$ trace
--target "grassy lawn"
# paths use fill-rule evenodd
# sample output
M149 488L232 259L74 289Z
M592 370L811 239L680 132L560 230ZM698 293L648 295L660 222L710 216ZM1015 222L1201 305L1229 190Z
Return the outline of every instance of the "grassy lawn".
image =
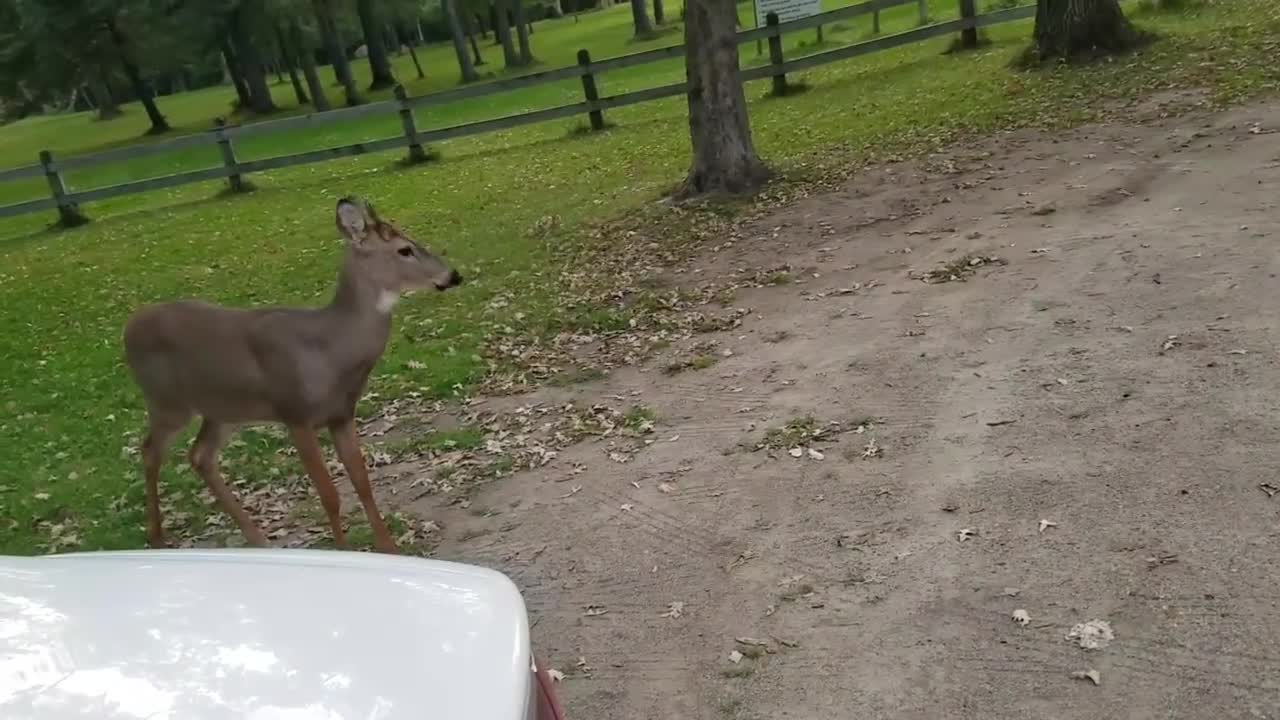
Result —
M560 270L584 244L591 224L651 205L686 170L689 150L682 98L674 98L610 112L607 133L574 135L575 121L562 121L444 143L441 162L401 169L396 152L254 175L257 193L219 199L219 183L194 185L88 205L93 224L67 232L45 232L49 215L0 221L0 438L0 551L14 553L142 546L142 490L135 448L143 423L139 399L121 363L119 334L124 319L139 303L192 295L230 304L321 303L328 299L341 250L330 215L337 195L353 192L368 196L421 240L443 250L473 281L455 293L415 296L402 304L391 345L372 382L378 397L446 397L464 390L498 362L484 351L494 337L548 333L581 321L559 291ZM992 44L977 52L945 56L946 38L806 71L809 91L783 100L765 99L767 80L748 86L756 142L765 159L796 184L874 158L927 151L962 135L1015 126L1061 126L1085 121L1139 91L1184 85L1210 86L1223 101L1277 88L1280 9L1265 0L1221 0L1184 13L1135 15L1164 39L1138 56L1027 75L1006 68L1031 31L1027 21L988 29ZM83 115L36 119L0 128L0 166L22 165L41 146L70 154L126 141L141 134L141 111L133 106L122 120L100 124ZM535 51L548 67L567 64L582 45L601 58L673 42L674 35L646 44L628 43L630 14L625 5L589 15L539 23L533 37ZM581 96L576 81L434 109L420 117L420 127L433 127L575 101ZM259 482L297 472L296 459L277 453L279 439L270 432L246 432L226 452L226 474ZM393 118L244 142L241 157L260 157L393 134ZM213 149L72 174L74 188L213 164ZM222 88L162 99L162 109L183 129L200 129L227 106L231 92ZM600 80L604 94L676 81L684 75L679 61L621 70ZM166 470L167 492L196 525L211 510L194 475L176 463ZM450 87L455 77L450 47L435 47L420 53L431 77L410 86L413 93ZM827 42L849 42L867 34L869 17L852 26L827 28ZM915 26L914 6L883 14L884 33ZM15 184L0 188L0 203L41 196L40 186ZM934 2L934 19L955 17L954 2ZM551 234L531 231L552 214L562 221ZM803 52L804 35L788 39L788 55ZM414 76L406 57L397 60L400 77ZM745 64L755 55L751 45L742 47ZM501 55L485 48L491 66ZM279 86L278 102L292 94Z

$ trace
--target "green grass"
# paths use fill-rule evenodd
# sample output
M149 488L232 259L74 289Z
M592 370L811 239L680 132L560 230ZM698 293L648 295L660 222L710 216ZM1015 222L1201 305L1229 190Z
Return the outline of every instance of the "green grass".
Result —
M627 320L621 308L568 309L559 291L559 270L580 261L585 249L628 242L624 231L591 238L593 223L647 208L687 170L689 145L682 97L609 111L610 131L566 138L572 120L443 143L441 162L401 169L396 152L254 175L259 191L217 199L219 183L207 183L106 201L84 208L95 222L72 231L46 232L49 215L0 221L0 438L0 552L33 553L55 547L102 548L142 545L142 490L135 448L144 416L120 358L120 330L125 317L141 303L186 296L239 305L326 302L341 252L332 224L334 199L349 192L365 194L421 241L445 251L471 281L455 292L414 296L401 305L390 347L371 382L379 397L446 397L469 387L503 361L484 349L493 337L546 334L566 327L608 330ZM797 74L811 89L794 97L764 102L768 81L748 86L754 135L761 154L792 183L820 177L866 161L926 152L961 136L1017 126L1059 127L1087 120L1139 91L1191 84L1208 86L1222 101L1276 88L1277 6L1258 0L1237 0L1138 18L1165 38L1136 57L1027 75L1007 68L1030 34L1029 22L989 28L992 44L981 51L942 57L943 38ZM130 106L124 119L102 124L83 116L40 118L0 128L0 165L24 165L40 146L73 153L134 140L143 130L138 109ZM599 58L644 48L630 43L626 5L590 15L540 23L532 40L545 66L563 65L584 44ZM420 126L429 127L575 101L581 89L569 82L442 108L420 117ZM392 118L247 141L238 149L242 157L259 157L392 134L396 121ZM227 451L226 474L258 483L299 472L295 457L278 454L279 435L255 432ZM126 166L71 173L72 187L85 187L215 163L211 151L145 159ZM199 129L231 99L223 88L163 100L163 110L185 129ZM604 95L675 81L683 76L679 61L627 69L600 79ZM209 511L193 473L178 469L182 448L174 447L175 466L166 470L166 495L196 523ZM412 92L453 84L448 48L423 52L431 77ZM881 15L886 34L915 26L915 9L908 7ZM39 183L0 185L0 203L41 196ZM829 28L827 40L847 42L863 35L870 20L860 20L841 33ZM954 2L934 2L929 10L936 21L955 16ZM667 242L690 242L673 226L667 234L647 234Z

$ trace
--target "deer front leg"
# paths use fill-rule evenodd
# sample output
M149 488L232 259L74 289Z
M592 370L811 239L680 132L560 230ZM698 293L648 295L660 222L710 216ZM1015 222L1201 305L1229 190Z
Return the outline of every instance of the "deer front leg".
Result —
M305 469L313 484L328 518L334 538L335 545L341 549L347 549L347 544L342 524L340 498L326 465L323 454L314 430L308 426L289 426L291 436Z
M348 475L365 510L373 534L375 548L380 552L396 554L398 550L377 508L371 487L354 420L354 418L332 425L330 429L337 453Z
M226 426L205 418L189 453L189 459L192 467L202 478L225 512L235 520L249 544L258 547L266 547L268 543L265 535L241 505L220 474L218 463L219 453L226 439Z
M159 496L159 484L160 474L166 452L177 434L190 420L190 415L176 414L168 414L152 409L148 409L149 429L141 449L143 459L146 497L147 532L148 545L153 548L167 547L168 543L165 538Z

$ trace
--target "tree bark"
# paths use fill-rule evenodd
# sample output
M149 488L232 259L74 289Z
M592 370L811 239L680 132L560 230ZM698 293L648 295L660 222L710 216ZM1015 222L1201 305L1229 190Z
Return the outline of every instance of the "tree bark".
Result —
M374 0L356 0L357 13L363 33L367 50L367 56L372 78L368 89L375 90L393 86L395 82L382 33L382 26L378 21Z
M477 67L484 65L485 62L480 52L479 46L475 37L476 33L473 26L475 25L475 17L468 13L464 13L462 17L463 29L471 48L473 56L473 64ZM482 26L479 33L483 36L483 28Z
M456 5L458 0L442 0L442 5L451 33L452 40L461 75L461 82L468 83L476 81L478 77L467 47L467 38L459 18Z
M281 54L282 64L286 69L295 93L295 99L299 105L309 104L310 100L299 78L297 70L297 63L295 55L295 48L291 46L284 32L278 23L273 26Z
M325 90L318 74L313 51L305 44L300 26L295 21L290 24L289 34L301 65L303 74L310 92L313 108L319 112L327 111L331 109Z
M663 0L653 0L653 20L658 25L664 24L665 20L664 7Z
M90 94L97 107L98 119L105 121L120 117L122 113L118 102L111 92L105 73L98 74L94 73L89 80Z
M1117 0L1038 0L1033 39L1036 59L1041 62L1053 59L1065 59L1098 52L1117 53L1131 49L1141 43L1145 36L1132 25L1124 15Z
M139 68L132 60L126 40L113 18L107 21L107 27L120 60L123 70L148 117L151 125L146 134L153 135L167 132L171 129L164 116L160 113L150 89L142 76Z
M315 10L326 53L334 70L335 76L344 89L345 101L348 106L355 106L361 104L362 100L355 84L350 65L337 29L330 0L313 0L313 6Z
M734 0L688 0L685 30L687 93L690 133L693 151L692 166L679 194L684 197L707 194L738 194L751 192L762 186L770 174L754 148L739 67L738 47L735 35L736 6Z
M239 107L246 109L250 107L250 93L240 69L240 65L230 41L229 36L223 35L220 40L221 50L223 57L226 71L229 76L235 90Z
M256 43L252 35L253 30L251 13L245 11L254 9L247 5L240 5L231 15L230 30L231 42L249 93L249 109L258 114L269 114L277 109L271 96L265 65Z
M513 8L513 17L517 32L520 62L521 65L531 65L534 61L530 41L530 24L527 19L524 0L508 0Z
M648 15L646 0L630 0L634 29L634 37L637 39L649 39L653 37L653 28Z
M515 49L510 30L509 17L507 10L507 4L510 0L492 0L497 18L494 28L499 42L502 46L504 58L504 67L509 68L516 67L521 64Z

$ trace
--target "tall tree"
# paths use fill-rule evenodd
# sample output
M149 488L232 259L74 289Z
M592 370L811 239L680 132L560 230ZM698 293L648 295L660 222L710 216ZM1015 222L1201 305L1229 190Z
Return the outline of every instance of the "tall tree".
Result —
M1132 48L1142 43L1147 35L1136 29L1124 15L1117 0L1038 0L1033 37L1033 50L1038 61L1054 59L1067 59L1078 55L1099 52L1118 53Z
M343 86L347 106L355 106L361 104L362 100L356 87L348 58L337 27L336 12L331 0L312 0L316 17L324 47L337 79Z
M485 63L475 36L476 34L475 26L478 22L477 17L468 12L462 11L462 20L465 32L473 54L473 64L478 67L484 65ZM479 32L483 36L483 26L481 25ZM458 0L454 0L455 7L457 4Z
M259 45L259 39L255 34L263 19L261 0L246 0L236 6L229 19L228 30L239 68L249 92L249 109L258 114L266 114L274 112L277 108L271 95L265 63Z
M636 39L648 39L653 37L653 28L647 10L647 5L646 0L631 0L630 3L633 17L634 35Z
M468 83L476 81L478 77L466 44L466 37L457 10L457 0L442 0L442 7L451 32L452 40L463 83Z
M380 13L375 0L356 0L356 8L364 37L371 74L370 91L393 86L395 82L383 34L384 26L379 17Z
M509 68L520 66L520 59L516 52L510 29L510 16L508 10L508 3L512 0L492 0L495 20L494 26L495 34L503 49L504 61L504 67Z
M229 35L222 35L220 42L220 49L227 75L231 82L236 93L238 106L244 108L249 108L251 104L251 94L242 72L240 62L231 43Z
M94 101L97 105L98 120L110 120L123 115L118 102L111 90L108 73L101 71L89 70L88 86Z
M139 101L143 106L150 123L147 134L159 134L167 132L171 129L166 119L159 110L150 86L144 78L135 58L133 47L121 28L114 14L108 14L104 19L104 23L110 35L111 41L115 48L125 75Z
M739 67L738 43L735 34L736 0L687 0L685 31L687 97L693 156L690 170L679 193L683 196L751 192L762 186L770 174L754 148Z
M513 9L513 19L516 27L519 50L520 65L531 65L534 61L530 41L530 24L527 19L524 0L509 0Z
M313 107L318 112L327 111L331 109L324 87L320 80L316 66L314 52L303 31L300 23L296 17L289 20L289 37L292 47L297 51L305 80L309 89Z
M295 94L296 101L299 105L310 104L310 99L299 78L297 68L297 56L294 48L288 39L280 24L278 22L273 25L283 65L287 71Z
M654 22L658 25L662 25L665 21L665 17L663 0L653 0L653 16Z

